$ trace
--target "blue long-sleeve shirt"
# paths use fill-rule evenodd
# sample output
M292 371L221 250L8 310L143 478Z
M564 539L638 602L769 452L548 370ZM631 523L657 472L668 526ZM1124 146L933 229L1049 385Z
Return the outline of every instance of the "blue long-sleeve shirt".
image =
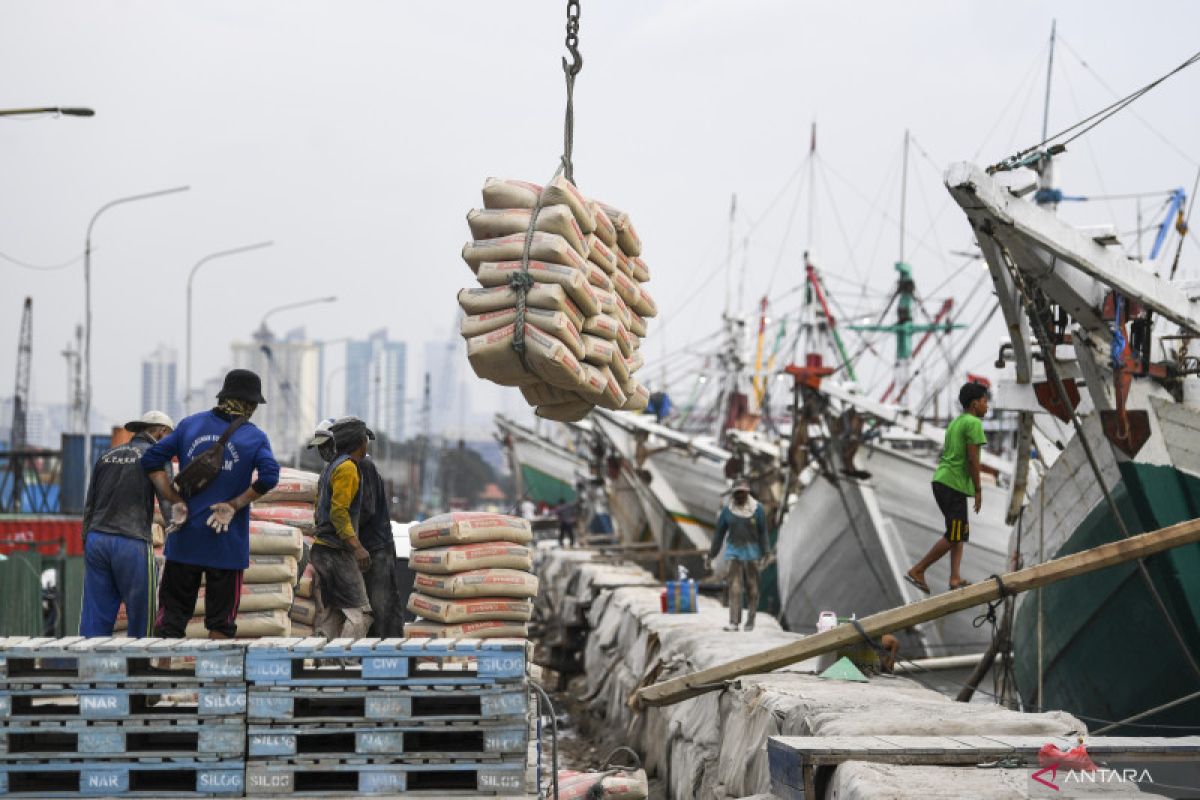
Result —
M751 517L742 517L734 514L728 506L723 507L719 515L710 548L710 558L717 558L724 544L727 560L756 560L769 552L769 542L765 512L761 504L757 504Z
M228 531L219 535L206 524L213 504L234 500L252 485L257 492L264 493L277 485L280 471L265 433L248 421L237 429L226 444L224 462L220 472L205 489L188 500L188 519L182 527L168 536L164 552L168 561L225 569L247 569L249 554L249 507L241 508L234 516ZM142 457L142 467L148 473L163 469L173 457L178 457L181 470L216 442L232 421L225 413L210 410L189 416L180 422L174 431L149 449Z

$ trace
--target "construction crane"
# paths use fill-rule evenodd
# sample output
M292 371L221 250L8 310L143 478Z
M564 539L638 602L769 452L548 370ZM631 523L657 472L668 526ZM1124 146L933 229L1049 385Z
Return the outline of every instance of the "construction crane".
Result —
M27 447L27 411L29 400L32 346L32 297L26 297L24 301L19 335L14 390L9 463L11 478L10 484L12 495L10 510L16 513L20 513L24 492L24 464L20 454Z
M68 344L61 354L66 361L67 373L67 403L68 413L66 431L72 433L82 432L83 393L82 370L82 352L83 326L78 324L75 327L75 339L74 344Z

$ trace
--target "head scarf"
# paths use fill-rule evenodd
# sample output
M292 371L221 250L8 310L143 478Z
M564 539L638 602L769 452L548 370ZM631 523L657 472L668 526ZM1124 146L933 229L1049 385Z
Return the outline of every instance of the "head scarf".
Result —
M244 416L248 418L253 414L257 407L257 403L252 402L236 398L224 398L219 401L217 409L231 416L235 417Z

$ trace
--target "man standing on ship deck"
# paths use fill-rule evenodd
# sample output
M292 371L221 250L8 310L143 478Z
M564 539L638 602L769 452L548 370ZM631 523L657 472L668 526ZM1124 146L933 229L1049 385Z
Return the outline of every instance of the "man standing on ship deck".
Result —
M769 543L765 511L762 506L750 493L750 485L744 480L738 480L733 486L731 500L724 506L719 514L709 553L705 558L705 568L709 568L724 546L725 556L729 564L728 583L730 622L724 629L728 631L737 631L740 624L744 590L747 618L744 631L754 630L759 591L759 572L769 554Z
M942 451L932 484L934 498L945 519L945 532L924 557L906 573L905 580L927 595L931 592L924 578L925 571L947 553L951 553L949 589L954 590L970 583L961 577L960 570L965 544L969 539L967 500L973 496L975 514L979 513L982 506L980 479L981 447L987 443L981 421L988 411L988 391L983 385L971 382L960 388L959 399L964 411L946 429Z

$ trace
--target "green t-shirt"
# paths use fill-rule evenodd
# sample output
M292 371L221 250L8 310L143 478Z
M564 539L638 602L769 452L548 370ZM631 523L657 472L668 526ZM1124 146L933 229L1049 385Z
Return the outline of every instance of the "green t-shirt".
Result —
M986 441L981 420L973 414L963 413L951 422L945 433L943 448L933 480L968 496L974 496L976 488L971 476L967 450L967 446L972 444L985 445Z

